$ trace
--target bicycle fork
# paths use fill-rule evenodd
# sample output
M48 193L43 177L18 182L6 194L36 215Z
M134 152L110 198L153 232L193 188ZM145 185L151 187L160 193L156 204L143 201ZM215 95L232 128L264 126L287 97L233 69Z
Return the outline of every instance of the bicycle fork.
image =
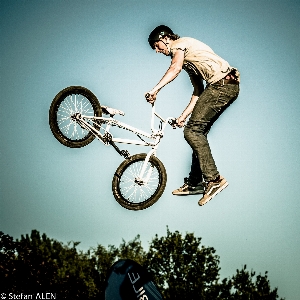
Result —
M148 164L151 156L156 152L156 147L149 151L144 161L138 177L136 178L135 179L135 183L137 183L139 185L147 185L149 181L152 174L152 172L154 168L152 165L150 165L148 171L147 168Z

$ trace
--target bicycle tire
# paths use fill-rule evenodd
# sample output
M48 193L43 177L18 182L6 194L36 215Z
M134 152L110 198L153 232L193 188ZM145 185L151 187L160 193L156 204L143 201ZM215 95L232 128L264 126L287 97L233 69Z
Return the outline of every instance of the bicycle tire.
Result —
M156 157L152 155L147 166L146 173L150 166L154 168L151 173L151 176L148 183L144 185L140 185L134 181L138 176L147 154L144 153L134 155L123 161L115 172L112 183L112 188L113 194L117 202L126 209L133 210L143 210L153 205L162 195L166 186L167 176L165 168L161 161Z
M70 86L59 92L52 101L49 111L49 122L50 128L55 138L62 144L71 148L78 148L86 146L94 140L95 136L89 131L84 129L73 120L71 119L71 115L78 113L86 115L100 117L102 116L102 112L100 104L96 96L91 91L84 87L78 86Z

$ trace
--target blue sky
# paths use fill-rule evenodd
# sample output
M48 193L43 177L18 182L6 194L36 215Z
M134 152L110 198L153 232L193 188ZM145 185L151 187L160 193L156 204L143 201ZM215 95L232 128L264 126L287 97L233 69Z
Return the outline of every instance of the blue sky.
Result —
M297 179L300 175L299 166L299 116L300 112L298 75L300 71L299 1L173 1L3 1L1 5L1 99L0 198L0 230L16 238L35 229L61 241L81 241L81 248L85 250L96 245L119 245L124 238L127 242L140 233L145 249L154 235L165 235L167 225L172 231L193 232L201 238L204 245L214 247L221 260L221 277L231 276L245 264L258 273L268 271L272 287L278 287L280 296L290 300L296 299L299 294L300 205ZM241 72L241 92L238 99L215 124L208 137L219 171L229 181L229 187L202 208L198 207L198 196L183 198L172 196L171 191L180 186L189 170L191 151L184 139L182 130L167 129L157 154L166 167L168 178L165 193L155 205L144 211L130 212L118 205L111 192L111 181L115 170L123 159L113 150L97 141L81 149L70 149L63 146L53 137L48 124L48 111L52 100L62 88L72 85L82 85L94 92L101 103L125 111L123 121L144 130L150 130L150 107L142 96L160 80L169 65L170 59L152 51L147 42L148 33L159 24L166 24L181 36L191 36L204 42ZM187 74L183 73L160 92L156 107L161 116L179 116L189 101L192 90ZM132 154L147 151L140 147L127 147Z

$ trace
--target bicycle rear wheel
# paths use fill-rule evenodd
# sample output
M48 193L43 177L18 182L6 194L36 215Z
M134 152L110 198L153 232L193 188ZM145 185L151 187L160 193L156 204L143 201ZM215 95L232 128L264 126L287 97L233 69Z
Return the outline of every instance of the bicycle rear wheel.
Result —
M89 90L80 86L71 86L64 89L57 94L53 100L49 110L49 123L52 133L59 142L68 147L73 148L79 148L87 145L93 141L95 137L91 132L81 127L73 117L78 113L87 116L93 116L100 117L102 116L102 112L100 104L95 95ZM90 121L92 126L94 124Z
M147 165L145 173L150 177L147 183L143 183L136 181L139 175L147 154L144 153L131 156L130 158L123 161L116 171L112 183L112 188L114 196L118 203L125 208L131 210L140 210L148 208L156 202L160 198L164 191L167 180L167 176L165 168L161 161L156 156L151 156Z

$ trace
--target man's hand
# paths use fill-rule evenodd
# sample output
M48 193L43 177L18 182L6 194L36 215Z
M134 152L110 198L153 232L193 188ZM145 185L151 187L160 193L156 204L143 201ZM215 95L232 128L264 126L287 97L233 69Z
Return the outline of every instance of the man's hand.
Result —
M192 112L197 102L199 97L195 95L192 95L191 99L188 105L177 120L177 126L179 127L183 127L186 120Z
M181 128L182 127L183 127L186 120L186 118L185 117L181 115L177 120L177 124L176 125Z
M145 97L147 101L148 102L152 104L154 104L154 103L156 100L157 90L156 92L150 91L149 93L148 91L145 95Z

